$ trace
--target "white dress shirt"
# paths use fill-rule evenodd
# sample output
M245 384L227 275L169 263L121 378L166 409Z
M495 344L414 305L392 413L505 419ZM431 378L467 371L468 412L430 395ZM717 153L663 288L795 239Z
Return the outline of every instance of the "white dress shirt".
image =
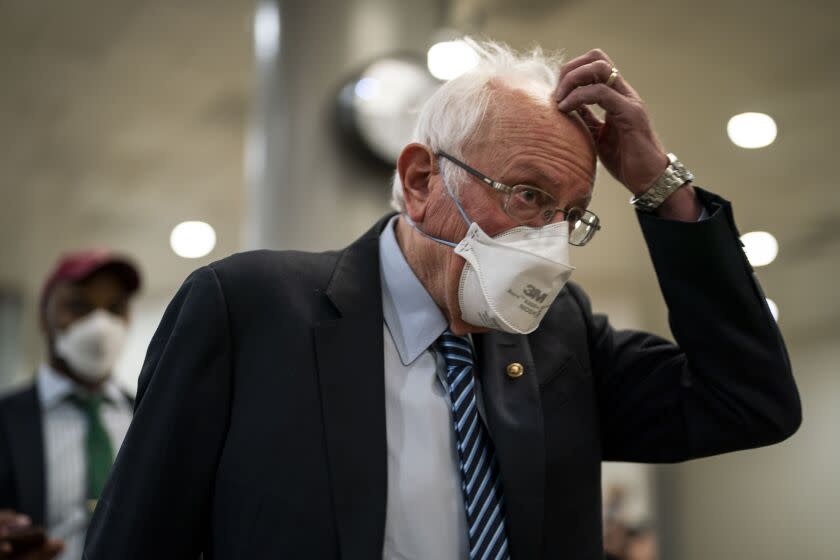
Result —
M64 540L66 550L56 558L60 560L79 560L82 556L83 545L89 519L87 508L87 480L86 447L87 421L83 412L67 398L74 394L85 394L85 390L66 377L45 364L40 366L37 376L37 389L42 415L45 462L46 531L50 537ZM107 381L103 386L104 400L101 409L102 420L109 435L114 455L119 449L132 418L132 407L129 401L113 382Z
M394 231L396 217L390 221L380 237L380 253L384 325L384 355L388 464L388 485L385 536L383 556L386 560L453 560L468 558L468 541L460 474L449 400L445 388L445 365L441 356L430 348L447 327L446 319L408 265L397 243Z

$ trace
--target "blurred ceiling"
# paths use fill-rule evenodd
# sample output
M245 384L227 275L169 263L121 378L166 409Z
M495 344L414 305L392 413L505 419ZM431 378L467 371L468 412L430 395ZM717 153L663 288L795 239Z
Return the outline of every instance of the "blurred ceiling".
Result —
M176 258L168 247L169 231L179 221L198 218L214 224L220 240L212 259L238 250L245 197L242 165L243 143L251 108L253 78L251 23L254 5L251 1L79 0L59 3L42 0L0 0L0 185L3 203L0 207L0 284L31 289L60 250L81 245L113 245L139 257L149 272L151 292L168 295L197 263ZM665 145L680 156L698 177L697 182L733 201L741 232L760 229L772 232L781 243L778 261L758 271L767 292L779 305L785 330L797 337L838 336L840 307L835 297L840 249L840 191L834 183L831 147L840 145L834 108L840 87L835 58L840 50L836 2L741 1L509 0L458 0L451 5L451 25L466 32L481 34L525 48L537 43L548 49L565 49L569 58L596 46L603 48L646 101ZM605 228L590 250L574 255L584 284L634 291L655 282L625 193L602 172L592 208L602 216ZM779 126L778 140L768 148L749 151L731 145L724 128L729 117L747 110L772 114Z
M36 283L60 251L83 246L111 246L135 255L147 268L148 289L167 292L197 264L174 256L167 241L172 227L183 220L206 220L216 227L220 241L215 256L238 249L243 187L242 164L243 140L251 99L251 24L253 7L251 1L75 0L71 2L49 2L45 0L1 0L0 7L0 185L4 202L0 207L0 252L5 262L0 273L0 284Z

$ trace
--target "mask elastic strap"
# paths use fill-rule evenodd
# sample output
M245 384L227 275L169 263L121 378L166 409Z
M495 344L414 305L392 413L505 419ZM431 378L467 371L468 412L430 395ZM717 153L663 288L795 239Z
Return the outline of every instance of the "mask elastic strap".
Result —
M437 242L454 248L458 246L458 244L435 237L428 234L419 228L407 214L402 214L407 223L423 236L429 239Z
M445 180L444 181L444 185L446 190L448 194L452 199L456 206L463 219L469 228L470 224L471 226L472 220L468 216L457 197L454 194Z
M461 205L459 200L458 200L447 186L446 190L451 198L452 198L455 204L466 224L469 226L472 222Z
M419 228L405 212L403 215L409 225L412 227L422 235L434 241L455 248L459 245L458 244L435 237L428 234ZM468 227L471 226L472 222L461 205L458 199L451 190L445 180L444 182L445 188L448 194L455 204L458 210Z

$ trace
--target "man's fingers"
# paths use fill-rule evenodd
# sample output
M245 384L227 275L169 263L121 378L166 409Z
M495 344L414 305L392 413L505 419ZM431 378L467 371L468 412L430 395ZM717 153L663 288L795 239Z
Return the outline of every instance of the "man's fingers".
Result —
M593 84L579 87L570 92L558 105L559 110L566 113L576 110L584 105L596 104L604 108L607 112L615 115L619 115L626 112L631 106L630 101L612 88L602 84Z
M601 60L607 62L612 68L613 64L607 54L600 49L595 48L591 50L583 55L582 55L571 60L562 66L560 72L561 77L566 74L579 67L597 60Z
M17 513L16 511L6 509L4 510L0 510L0 527L5 526L11 526L16 527L27 526L31 524L31 519L26 515Z
M44 558L52 559L62 553L64 549L64 545L63 541L56 539L50 539L45 543L44 550L45 554Z
M593 137L597 140L599 134L604 123L599 119L589 107L585 105L581 105L576 111L586 125Z
M7 536L16 530L28 527L31 525L31 520L28 516L9 510L0 511L0 537Z
M587 85L606 82L611 74L612 66L607 62L603 60L597 60L578 67L566 73L560 75L560 79L554 93L554 97L558 102L563 100L568 94L576 88Z

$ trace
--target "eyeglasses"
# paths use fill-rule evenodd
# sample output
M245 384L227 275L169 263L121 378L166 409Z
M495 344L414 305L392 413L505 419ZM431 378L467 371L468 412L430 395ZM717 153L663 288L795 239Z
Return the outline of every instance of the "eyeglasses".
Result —
M536 187L525 184L520 184L509 186L501 183L490 178L449 154L440 151L435 155L445 158L460 167L492 188L504 193L503 208L506 214L520 225L532 226L541 222L542 225L550 223L559 211L569 223L569 243L576 246L582 246L589 242L597 231L601 229L599 218L591 211L575 207L567 209L558 207L558 201L550 194Z

